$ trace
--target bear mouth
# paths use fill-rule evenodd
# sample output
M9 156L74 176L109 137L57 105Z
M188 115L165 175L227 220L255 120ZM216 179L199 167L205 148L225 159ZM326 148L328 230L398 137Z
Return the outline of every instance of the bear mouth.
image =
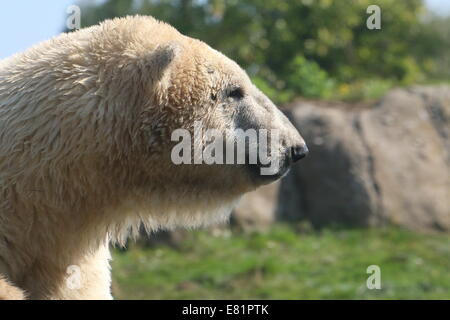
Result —
M289 172L291 167L291 163L287 157L280 160L276 171L270 174L264 173L264 168L267 169L271 167L272 163L266 164L257 163L255 164L247 164L246 167L249 173L252 180L257 186L262 185L269 184L286 176Z

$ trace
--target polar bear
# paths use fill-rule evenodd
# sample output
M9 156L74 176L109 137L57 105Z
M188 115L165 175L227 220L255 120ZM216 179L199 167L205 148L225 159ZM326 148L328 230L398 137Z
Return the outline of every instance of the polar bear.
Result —
M143 223L149 231L164 228L200 226L225 220L241 195L283 176L291 164L306 155L307 148L300 134L274 104L252 84L247 75L235 62L200 41L180 34L176 29L151 17L135 16L104 21L99 25L58 36L0 62L0 292L0 298L12 291L12 297L21 297L22 292L29 299L111 299L109 241L122 242ZM263 175L257 170L264 166L261 162L228 164L174 164L172 150L177 143L171 134L180 127L192 132L196 120L206 127L222 131L236 128L275 131L279 132L279 144L272 151L277 162L277 171L270 175ZM196 144L207 143L204 138Z

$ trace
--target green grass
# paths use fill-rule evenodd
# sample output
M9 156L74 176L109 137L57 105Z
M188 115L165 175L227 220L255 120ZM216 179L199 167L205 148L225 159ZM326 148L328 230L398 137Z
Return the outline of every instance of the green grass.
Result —
M277 225L268 232L247 234L237 233L214 236L205 231L190 232L178 250L163 246L144 249L134 244L127 252L115 251L113 257L113 293L117 299L450 299L450 236L439 234L420 234L398 229L327 230L316 233L297 233L292 227ZM381 290L370 290L366 288L367 267L374 264L381 267Z

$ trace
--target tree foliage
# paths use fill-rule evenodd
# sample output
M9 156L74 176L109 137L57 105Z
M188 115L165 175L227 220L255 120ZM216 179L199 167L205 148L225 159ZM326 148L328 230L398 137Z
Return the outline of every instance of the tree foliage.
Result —
M450 51L449 38L442 35L450 29L450 20L423 19L426 12L421 0L347 0L343 1L321 0L294 0L290 1L268 0L108 0L94 5L82 1L82 26L89 26L107 18L135 14L151 15L172 24L183 33L203 40L241 64L261 87L265 88L274 99L280 101L288 100L297 95L312 97L328 97L335 91L363 79L385 79L393 83L410 83L423 80L427 75L438 74L442 77L449 76L439 71L437 64L448 58ZM381 30L369 30L366 26L366 21L369 16L366 12L367 6L377 4L381 9Z

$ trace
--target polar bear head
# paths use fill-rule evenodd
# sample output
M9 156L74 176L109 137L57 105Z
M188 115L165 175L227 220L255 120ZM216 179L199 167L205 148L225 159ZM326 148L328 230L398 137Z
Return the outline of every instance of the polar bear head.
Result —
M128 180L112 182L125 187L132 195L130 211L134 209L134 204L139 203L141 216L146 217L149 227L191 226L222 220L226 217L242 194L282 177L292 164L306 155L307 147L299 133L289 121L265 95L253 85L247 74L232 60L200 41L183 35L169 25L148 17L130 17L106 21L87 35L89 46L88 61L95 61L98 87L95 89L111 103L105 103L114 113L115 121L129 121L126 126L113 124L119 131L115 132L116 139L111 140L115 147L111 147L107 152L118 152L113 156L120 161L111 172L119 170L118 176Z
M198 214L188 214L188 220L202 223L214 218L227 216L235 202L244 193L276 180L286 174L291 165L305 156L308 150L304 141L297 130L269 99L253 84L246 73L233 61L201 41L184 36L165 24L146 20L146 26L134 27L141 30L141 36L148 27L148 38L154 33L164 31L160 39L140 40L138 49L128 44L125 49L133 58L134 70L126 69L140 92L140 101L136 106L140 111L138 122L140 130L138 142L145 147L141 154L144 161L139 166L144 172L139 177L146 176L151 186L152 196L158 195L158 201L166 202L162 207L177 211L202 212L200 222L193 218ZM186 214L176 214L177 220ZM155 180L160 190L155 191Z

